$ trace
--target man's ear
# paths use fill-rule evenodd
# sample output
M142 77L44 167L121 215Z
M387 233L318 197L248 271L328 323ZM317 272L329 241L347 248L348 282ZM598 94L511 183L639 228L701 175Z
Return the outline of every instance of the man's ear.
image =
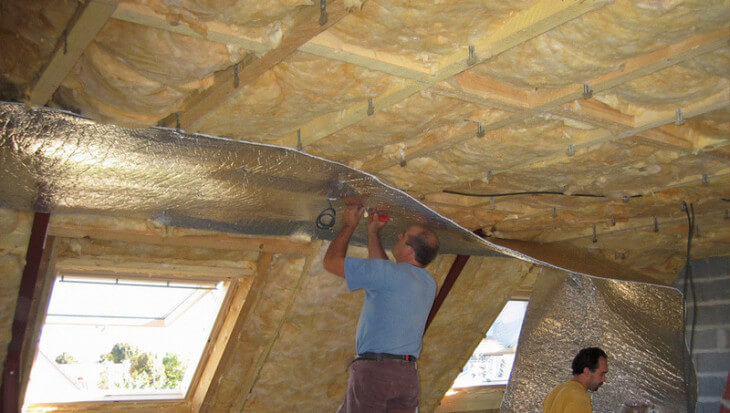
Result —
M584 367L583 373L581 374L589 374L589 376L591 372L589 368L588 367Z

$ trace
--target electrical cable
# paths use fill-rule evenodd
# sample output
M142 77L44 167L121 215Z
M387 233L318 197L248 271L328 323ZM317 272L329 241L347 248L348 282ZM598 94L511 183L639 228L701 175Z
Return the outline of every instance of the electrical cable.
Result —
M542 194L581 197L604 198L609 198L609 196L598 194L587 194L581 193L569 194L559 191L533 191L515 192L507 193L483 194L469 193L445 189L441 192L459 195L475 197L502 197L507 196L530 195L544 195ZM644 195L638 194L637 195L625 196L624 199L641 197Z
M321 230L329 230L334 227L336 218L336 212L332 205L328 199L329 207L324 209L317 217L315 223L316 227Z
M687 292L688 284L692 294L692 318L690 330L689 345L689 361L691 362L693 355L694 337L697 318L697 308L696 291L694 283L691 262L691 248L695 225L695 215L692 202L688 207L686 202L683 201L682 208L686 212L688 223L688 232L686 257L685 274L683 286L683 295L685 302L685 314L686 312ZM687 405L688 411L692 411L689 394L687 392Z

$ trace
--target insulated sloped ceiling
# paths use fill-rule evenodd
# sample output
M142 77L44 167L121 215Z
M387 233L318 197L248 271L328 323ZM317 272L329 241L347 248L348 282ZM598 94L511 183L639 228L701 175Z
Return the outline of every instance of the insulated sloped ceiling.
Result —
M692 253L695 258L729 254L730 234L727 211L730 180L730 4L727 0L617 1L534 0L513 2L459 0L448 2L382 0L327 2L329 22L320 27L319 1L153 0L107 1L2 1L1 99L28 102L39 75L49 70L62 76L45 104L80 113L95 121L133 127L168 126L219 137L285 145L370 173L469 230L481 229L495 241L524 241L538 250L578 251L666 284L673 282L686 260L688 225L683 203L693 206L697 217ZM277 330L262 330L263 344L253 335L245 336L232 367L250 363L253 370L220 372L225 377L204 402L263 411L281 406L268 397L287 385L280 372L295 367L287 358L296 341L321 343L306 331L308 323L329 332L319 316L303 321L318 303L347 312L358 306L315 266L307 273L302 257L276 257L271 272L290 267L295 274L270 284L272 298L295 282L304 292L285 295L291 306L266 302L250 323L257 328L268 323L285 326L281 342L276 342ZM462 360L438 360L427 368L428 406L434 406ZM110 3L116 8L99 32L79 35L73 24L84 7ZM491 279L490 263L470 272L483 293L505 299L517 278ZM67 70L50 64L54 50L63 51L65 38L89 40ZM331 382L307 376L334 406L344 387L340 366L333 362ZM342 317L343 335L327 351L335 360L345 360L351 317ZM427 339L429 345L459 348L458 353L467 358L470 345L445 335ZM461 310L447 304L441 328L448 330ZM255 348L268 349L285 360L249 359ZM477 327L473 320L463 320L465 334L478 335L490 322ZM472 313L492 319L497 310L471 306ZM333 299L306 296L320 288L335 295ZM215 214L225 207L212 198L208 212ZM446 272L452 260L444 258L436 271ZM451 298L471 298L456 286ZM18 255L2 258L15 270ZM530 271L512 262L503 268ZM14 231L7 245L20 245ZM250 396L236 394L250 383ZM293 399L310 397L301 392L290 395ZM259 371L264 382L255 385Z

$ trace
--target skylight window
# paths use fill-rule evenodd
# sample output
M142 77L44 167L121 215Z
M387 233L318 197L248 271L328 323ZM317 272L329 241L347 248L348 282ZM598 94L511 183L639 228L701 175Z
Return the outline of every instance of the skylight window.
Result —
M506 384L509 378L514 361L518 340L528 303L524 301L508 301L491 327L476 349L453 384L451 389L491 385L499 385Z
M46 317L42 330L36 359L32 368L25 400L26 404L83 401L147 399L183 399L192 380L226 294L227 286L225 282L103 278L72 274L65 274L55 279Z

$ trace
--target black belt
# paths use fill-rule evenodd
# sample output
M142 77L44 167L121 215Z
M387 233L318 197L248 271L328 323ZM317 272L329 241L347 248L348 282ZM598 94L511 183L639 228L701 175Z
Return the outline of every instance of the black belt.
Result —
M381 361L387 359L394 359L399 360L410 361L415 362L417 358L413 356L409 355L400 355L385 353L376 353L368 352L366 353L359 354L353 361L362 360L372 360Z

